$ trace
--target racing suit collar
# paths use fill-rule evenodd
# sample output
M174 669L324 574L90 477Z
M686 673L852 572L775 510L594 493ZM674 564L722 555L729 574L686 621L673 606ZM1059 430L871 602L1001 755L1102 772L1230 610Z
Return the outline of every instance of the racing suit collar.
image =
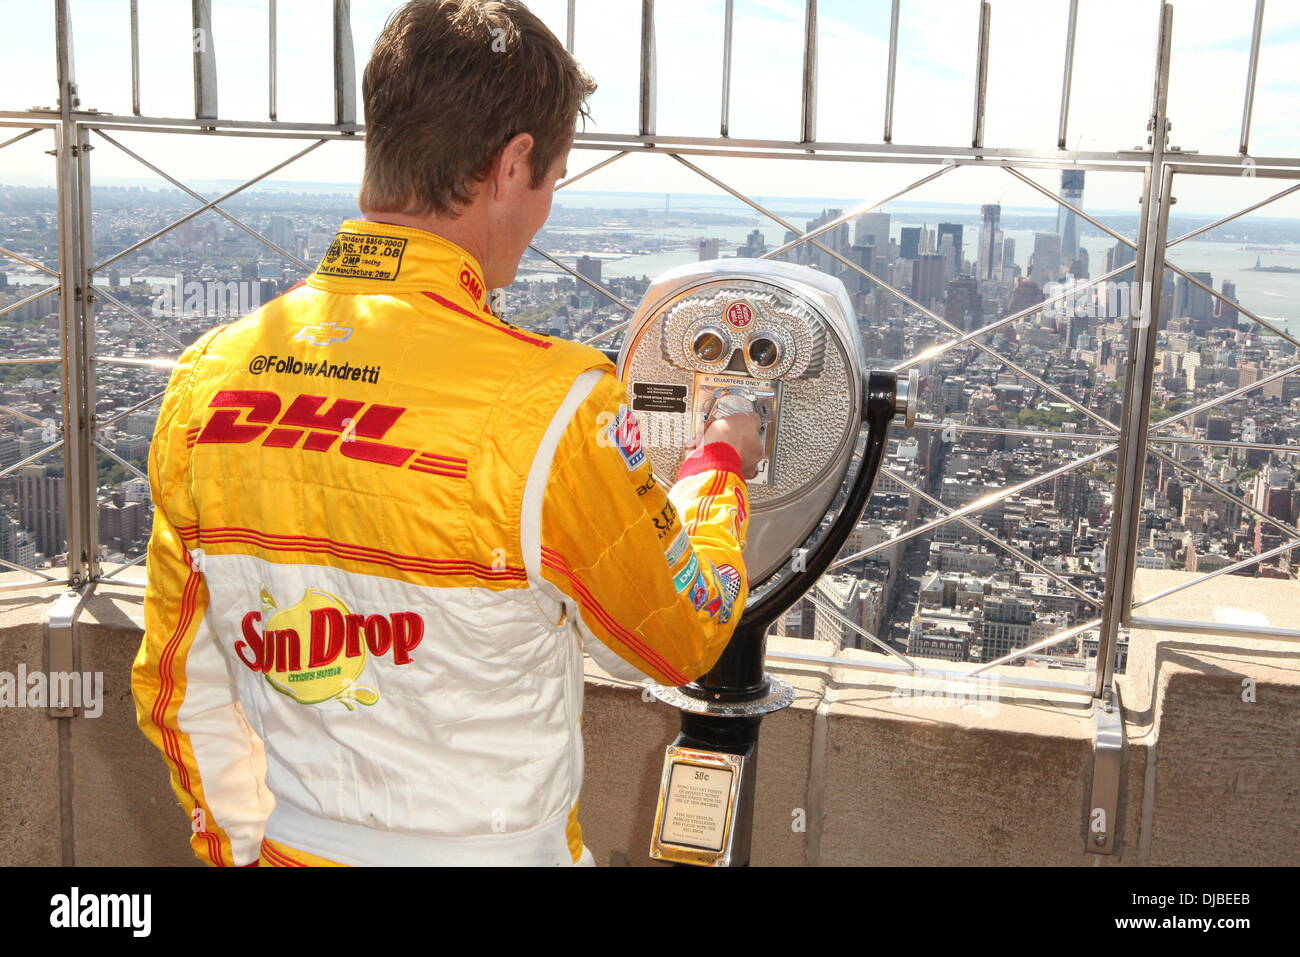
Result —
M407 226L351 219L342 224L307 282L312 287L330 292L376 294L393 293L436 292L468 308L484 312L487 292L482 269L475 257L457 244L433 233Z

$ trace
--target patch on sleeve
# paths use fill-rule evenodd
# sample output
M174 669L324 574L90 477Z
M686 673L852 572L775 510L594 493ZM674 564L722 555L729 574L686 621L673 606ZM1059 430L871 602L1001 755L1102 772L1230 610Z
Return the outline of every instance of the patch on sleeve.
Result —
M674 576L674 586L679 593L687 588L700 572L698 559L694 553L692 553L689 561L682 571L678 573Z
M669 567L675 566L685 553L689 545L689 539L684 530L678 534L665 553L666 560Z
M706 580L702 571L699 571L695 580L690 589L690 598L694 608L698 611L708 603L709 599L709 589Z
M642 444L640 424L632 411L625 406L620 406L618 414L608 433L610 438L622 457L628 469L633 471L645 462L646 454Z
M724 564L715 567L728 602L733 603L737 598L741 589L741 575L731 564Z

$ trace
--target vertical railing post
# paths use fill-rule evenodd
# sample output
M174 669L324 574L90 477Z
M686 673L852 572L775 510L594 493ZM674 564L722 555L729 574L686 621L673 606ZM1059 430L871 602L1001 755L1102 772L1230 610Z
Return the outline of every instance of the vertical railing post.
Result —
M89 292L86 269L86 222L82 207L86 193L81 182L85 135L72 115L80 106L75 79L69 0L56 0L56 64L60 121L56 139L58 215L60 262L60 350L62 369L64 461L64 514L69 582L79 586L92 575L95 555L94 522L95 458L90 437L90 416L93 411L86 347L84 301Z
M991 15L991 4L986 0L980 4L980 16L977 49L977 56L972 126L972 146L977 148L983 146L985 122Z
M654 15L654 0L642 0L640 57L639 106L639 136L653 136L656 131L656 61Z
M1262 31L1265 0L1256 0L1252 33L1252 37L1243 107L1239 148L1240 155L1248 154L1248 147Z
M273 121L277 119L277 92L278 68L277 37L278 19L277 0L268 0L268 118Z
M723 52L722 93L720 129L720 135L724 137L729 136L729 114L731 87L731 74L732 60L734 0L725 0Z
M1058 123L1058 149L1066 149L1068 117L1071 94L1078 10L1078 0L1070 0L1064 61L1062 87Z
M333 13L333 62L335 123L339 125L355 125L357 116L356 77L353 43L350 19L350 0L334 0Z
M898 38L900 11L900 0L892 0L889 42L883 136L883 143L891 143L893 134L893 119L896 79Z
M212 25L211 0L192 0L192 34L195 117L216 119L218 115L218 96L215 47Z
M817 0L805 0L804 43L804 50L802 74L801 131L800 141L806 144L816 141L817 55Z
M1139 521L1145 483L1146 444L1164 272L1164 245L1166 240L1172 173L1164 163L1169 131L1167 112L1173 9L1171 3L1161 3L1150 128L1151 134L1150 166L1145 177L1142 215L1134 270L1136 315L1130 314L1131 326L1126 366L1120 447L1112 512L1112 531L1107 558L1103 616L1099 642L1094 694L1099 699L1109 692L1115 667L1120 626L1128 619L1132 596Z

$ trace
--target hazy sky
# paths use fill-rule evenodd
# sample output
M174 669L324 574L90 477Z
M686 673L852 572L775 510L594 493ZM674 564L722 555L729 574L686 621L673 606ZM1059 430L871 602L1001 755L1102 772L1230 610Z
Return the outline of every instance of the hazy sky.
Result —
M1085 150L1123 150L1145 142L1158 9L1158 0L1081 0L1068 146ZM1173 144L1205 153L1236 153L1254 2L1250 0L1176 0L1170 108ZM969 143L979 0L903 0L894 130L896 144ZM1068 0L993 0L986 145L1018 148L1054 148ZM799 135L803 3L798 0L736 0L730 133L733 137L793 140ZM875 143L881 139L890 0L820 0L818 139ZM722 0L657 0L658 132L694 136L717 136L721 90ZM576 55L601 86L593 99L594 131L635 133L640 0L577 0ZM1250 145L1255 155L1300 155L1300 1L1269 0ZM878 198L927 173L931 166L704 159L697 163L751 195L800 195ZM279 119L320 122L332 118L329 0L279 0ZM235 119L265 118L267 106L266 0L213 0L221 117ZM117 113L130 112L128 0L72 0L77 76L84 106ZM160 117L193 115L188 1L140 0L143 112ZM249 177L296 151L301 141L122 133L122 141L182 179ZM54 104L52 0L0 0L4 15L4 79L0 108ZM962 168L908 196L919 201L1043 205L1043 199L1002 171ZM664 156L628 157L583 181L584 189L712 192L714 188ZM1204 177L1179 183L1179 212L1227 212L1281 189L1279 181ZM360 146L333 142L277 175L290 180L353 182L360 176ZM49 135L45 134L0 151L0 182L50 182ZM1137 174L1089 174L1085 206L1132 210L1141 185ZM394 1L352 0L353 28L358 72ZM152 175L103 141L92 155L93 173L105 179ZM538 0L530 6L563 38L565 0ZM1294 195L1270 208L1273 215L1300 216L1300 198ZM575 150L571 173L609 154ZM1054 187L1058 173L1029 171Z

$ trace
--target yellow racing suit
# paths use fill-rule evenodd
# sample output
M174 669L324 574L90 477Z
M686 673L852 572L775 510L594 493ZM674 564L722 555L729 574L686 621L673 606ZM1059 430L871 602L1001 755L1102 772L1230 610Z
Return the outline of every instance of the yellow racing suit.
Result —
M173 788L190 820L195 854L212 865L549 865L588 862L577 814L582 772L583 650L616 675L680 686L710 669L731 636L748 591L741 556L748 520L746 489L735 450L716 442L691 453L668 492L655 481L625 389L600 351L512 326L486 310L482 268L466 250L420 229L348 220L309 279L242 319L210 331L182 353L163 400L149 460L155 516L149 548L144 637L131 674L139 726L165 757Z

